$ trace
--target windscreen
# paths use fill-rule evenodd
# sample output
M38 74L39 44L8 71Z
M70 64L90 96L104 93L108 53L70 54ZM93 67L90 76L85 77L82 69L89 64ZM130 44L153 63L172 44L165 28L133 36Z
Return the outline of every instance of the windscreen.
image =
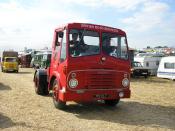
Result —
M69 33L69 52L70 56L75 57L87 56L92 55L96 55L100 53L100 46L99 33L95 32L96 31L85 30L71 29Z
M48 56L49 55L45 54L43 56L43 60L46 61Z
M43 55L41 54L39 54L35 56L35 60L37 61L38 59L40 61L43 57Z
M43 57L44 62L45 61L49 60L50 62L51 58L51 54L44 54Z
M15 58L6 58L6 62L17 62L17 59Z
M125 36L121 36L117 34L113 33L102 33L102 49L103 53L109 56L116 58L124 59L128 59L128 53L127 49L126 38Z

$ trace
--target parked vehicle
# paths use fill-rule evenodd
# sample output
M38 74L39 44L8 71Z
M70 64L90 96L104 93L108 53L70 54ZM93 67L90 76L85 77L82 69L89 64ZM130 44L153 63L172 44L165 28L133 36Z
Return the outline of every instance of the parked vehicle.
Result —
M41 63L40 67L43 68L47 69L48 66L49 68L51 60L51 56L52 52L44 52L43 55L41 62Z
M104 100L105 104L112 106L118 104L121 98L130 98L130 61L128 57L128 48L126 36L126 33L120 29L99 25L90 24L74 23L70 23L64 26L61 26L55 30L54 34L54 38L52 48L51 65L46 69L37 69L34 75L35 90L37 94L44 95L48 95L51 91L53 98L53 102L56 108L63 109L66 105L66 101L75 101L75 102Z
M30 67L39 68L41 64L41 61L43 57L43 53L42 52L38 52L38 53L34 55L31 61L30 66Z
M30 63L32 58L30 53L24 53L26 54L22 54L20 58L20 63L22 68L29 68L30 67Z
M46 65L49 64L47 60L48 60L52 52L53 51L46 50L48 51L42 51L35 54L34 54L30 64L30 67L39 68L43 66L47 66ZM44 63L45 65L43 65Z
M4 51L2 55L2 59L1 68L2 72L12 71L17 72L18 72L19 69L18 64L18 52L12 51Z
M169 57L164 57L162 58L160 63L159 66L158 70L157 77L163 78L167 78L170 79L175 80L175 56L167 56Z
M155 75L157 74L157 70L159 66L160 61L163 56L162 54L158 55L160 54L145 53L138 53L140 54L136 54L138 55L134 57L134 61L140 62L143 67L144 68L145 68L149 69L150 75Z
M131 68L132 66L131 71L131 77L137 77L144 76L146 79L150 74L148 70L149 69L143 68L143 67L140 62L139 62L133 61L135 62L132 62Z

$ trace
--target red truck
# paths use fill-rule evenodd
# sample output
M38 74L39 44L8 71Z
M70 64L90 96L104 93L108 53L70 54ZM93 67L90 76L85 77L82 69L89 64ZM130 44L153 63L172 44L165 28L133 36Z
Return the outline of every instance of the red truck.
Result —
M104 100L104 103L110 106L114 106L119 103L121 98L130 98L130 62L128 53L128 49L126 33L120 29L110 27L101 25L90 24L80 23L70 23L63 26L56 28L54 32L54 36L52 46L52 53L51 62L50 66L46 69L37 69L34 75L35 90L37 94L42 95L48 95L51 91L53 98L53 102L56 108L61 109L65 108L67 101L83 102L88 101L93 101Z

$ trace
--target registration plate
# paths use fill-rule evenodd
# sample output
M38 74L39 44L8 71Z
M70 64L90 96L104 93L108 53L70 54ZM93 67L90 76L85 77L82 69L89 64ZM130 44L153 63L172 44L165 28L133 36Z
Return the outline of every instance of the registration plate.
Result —
M109 94L98 94L94 95L95 98L102 99L109 98Z

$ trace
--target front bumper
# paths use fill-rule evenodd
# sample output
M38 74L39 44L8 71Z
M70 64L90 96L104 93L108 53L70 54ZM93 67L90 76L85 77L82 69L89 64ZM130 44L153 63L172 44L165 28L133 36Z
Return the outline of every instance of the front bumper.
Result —
M72 91L62 92L60 89L59 94L59 98L57 99L60 99L62 101L80 101L78 102L83 101L88 101L105 100L119 99L126 98L130 98L131 93L130 89L126 88L128 89L116 90L82 90ZM118 94L123 94L122 97Z
M18 71L20 69L18 68L4 68L3 66L3 70L6 71Z

